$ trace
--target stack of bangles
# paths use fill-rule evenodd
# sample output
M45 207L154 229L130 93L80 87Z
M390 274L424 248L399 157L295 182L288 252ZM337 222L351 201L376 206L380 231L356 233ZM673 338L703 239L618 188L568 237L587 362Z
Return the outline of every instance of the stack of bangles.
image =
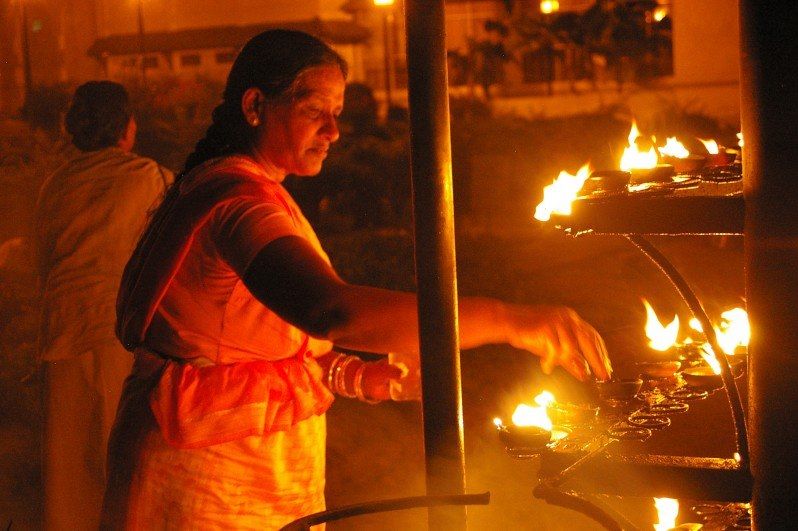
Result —
M326 381L328 388L334 393L349 398L356 398L361 401L371 404L375 404L381 401L371 399L365 396L363 389L363 378L367 363L356 356L339 353L331 362L326 375ZM353 376L349 376L351 366L355 366ZM351 390L346 383L351 382Z

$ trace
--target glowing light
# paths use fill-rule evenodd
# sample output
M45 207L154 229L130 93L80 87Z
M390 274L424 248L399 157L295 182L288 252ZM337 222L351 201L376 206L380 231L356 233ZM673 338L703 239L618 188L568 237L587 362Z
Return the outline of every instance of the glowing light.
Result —
M699 350L700 355L701 355L705 362L709 365L713 372L717 375L721 374L721 367L719 362L712 348L708 343L704 343Z
M655 531L666 531L675 527L676 527L676 520L679 510L679 504L678 500L667 498L654 498L654 503L658 513L658 523L654 525Z
M669 156L677 158L687 158L690 154L683 144L674 137L668 137L664 146L658 148L659 153L664 156Z
M717 332L719 346L727 354L734 354L738 346L744 347L748 345L750 338L750 325L748 319L747 312L743 309L738 307L721 313L722 320L719 328Z
M738 347L747 347L750 340L750 325L748 319L747 312L742 308L738 307L722 312L720 326L714 326L718 343L723 352L729 355L734 355ZM703 332L703 328L700 323L696 318L692 318L689 322L690 328L699 332Z
M653 13L654 20L657 22L661 22L664 18L668 16L669 11L667 6L658 6Z
M518 426L536 426L552 431L552 422L548 416L547 411L547 405L555 401L553 394L547 391L544 391L535 397L535 402L538 406L532 406L525 404L519 404L512 416L512 423Z
M623 153L620 163L620 170L629 171L633 169L648 169L656 167L658 161L657 152L653 145L648 151L641 151L637 144L637 139L641 136L635 121L633 120L628 138L628 144Z
M704 145L706 149L709 154L719 154L719 147L716 141L712 139L706 140L698 138Z
M579 191L582 187L590 174L590 168L588 162L577 171L576 175L572 175L563 170L553 182L553 183L545 187L543 200L537 205L534 216L536 220L544 221L548 221L553 213L564 215L570 215L572 202L576 199Z
M741 149L744 145L743 134L740 132L739 131L736 135L738 139L738 144Z
M649 340L649 345L652 349L660 351L665 351L675 345L679 329L679 319L677 314L671 323L664 327L650 304L644 298L643 303L646 309L647 317L645 332Z
M394 4L394 0L373 0L375 6L390 6Z
M555 0L542 0L540 3L540 9L541 13L546 14L550 14L559 11L560 6L559 1Z

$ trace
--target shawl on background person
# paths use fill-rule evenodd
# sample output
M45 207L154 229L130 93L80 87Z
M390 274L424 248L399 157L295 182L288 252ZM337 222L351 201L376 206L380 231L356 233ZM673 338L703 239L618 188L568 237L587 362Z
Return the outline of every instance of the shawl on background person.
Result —
M138 358L147 358L148 374L161 374L150 399L150 405L165 439L173 446L180 448L195 448L226 442L248 436L284 430L311 416L325 413L334 397L321 381L323 372L307 348L307 338L298 351L278 361L258 360L220 365L191 363L191 360L168 360L148 351L144 344L146 333L158 306L189 251L199 229L209 220L216 208L234 199L243 197L280 199L290 213L289 205L269 187L280 186L265 177L263 169L250 159L238 155L210 161L193 170L190 179L181 180L168 194L161 209L157 211L125 269L117 301L117 335L127 350L136 352Z

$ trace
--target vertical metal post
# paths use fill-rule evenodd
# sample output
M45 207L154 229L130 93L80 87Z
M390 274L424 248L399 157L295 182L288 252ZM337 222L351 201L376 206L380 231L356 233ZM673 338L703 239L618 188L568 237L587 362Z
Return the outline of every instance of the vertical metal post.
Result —
M751 321L749 415L751 463L754 480L752 505L754 529L785 529L794 526L798 519L798 476L791 471L798 470L798 351L798 159L798 72L798 42L795 38L795 29L798 25L798 4L792 2L772 4L755 0L740 0L742 125L744 142L744 192L746 204L745 242L747 303Z
M138 28L139 50L141 65L141 77L142 85L146 84L146 75L145 56L146 52L145 45L145 36L144 19L143 4L144 0L138 0L138 9L137 14Z
M409 109L411 130L411 168L413 185L416 275L419 297L419 326L421 353L422 391L427 494L432 495L465 493L465 467L459 347L457 328L457 301L453 209L451 147L446 65L444 0L406 0L406 15ZM465 507L439 507L429 509L429 526L435 530L450 530L465 529L466 517Z
M22 0L21 5L22 31L21 37L23 66L24 88L24 104L27 104L31 96L33 87L31 61L31 54L29 38L29 21L27 13L27 0Z
M392 59L390 43L389 24L389 15L388 10L390 7L383 8L383 41L385 78L384 76L385 89L386 111L390 108L392 99L391 94L391 69Z

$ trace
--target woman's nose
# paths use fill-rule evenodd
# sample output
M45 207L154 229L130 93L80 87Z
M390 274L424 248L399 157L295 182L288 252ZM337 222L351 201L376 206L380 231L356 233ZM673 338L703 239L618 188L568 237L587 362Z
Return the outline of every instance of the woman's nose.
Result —
M333 115L329 115L323 127L322 132L325 135L330 139L330 142L335 142L339 138L340 134L337 122L337 118Z

